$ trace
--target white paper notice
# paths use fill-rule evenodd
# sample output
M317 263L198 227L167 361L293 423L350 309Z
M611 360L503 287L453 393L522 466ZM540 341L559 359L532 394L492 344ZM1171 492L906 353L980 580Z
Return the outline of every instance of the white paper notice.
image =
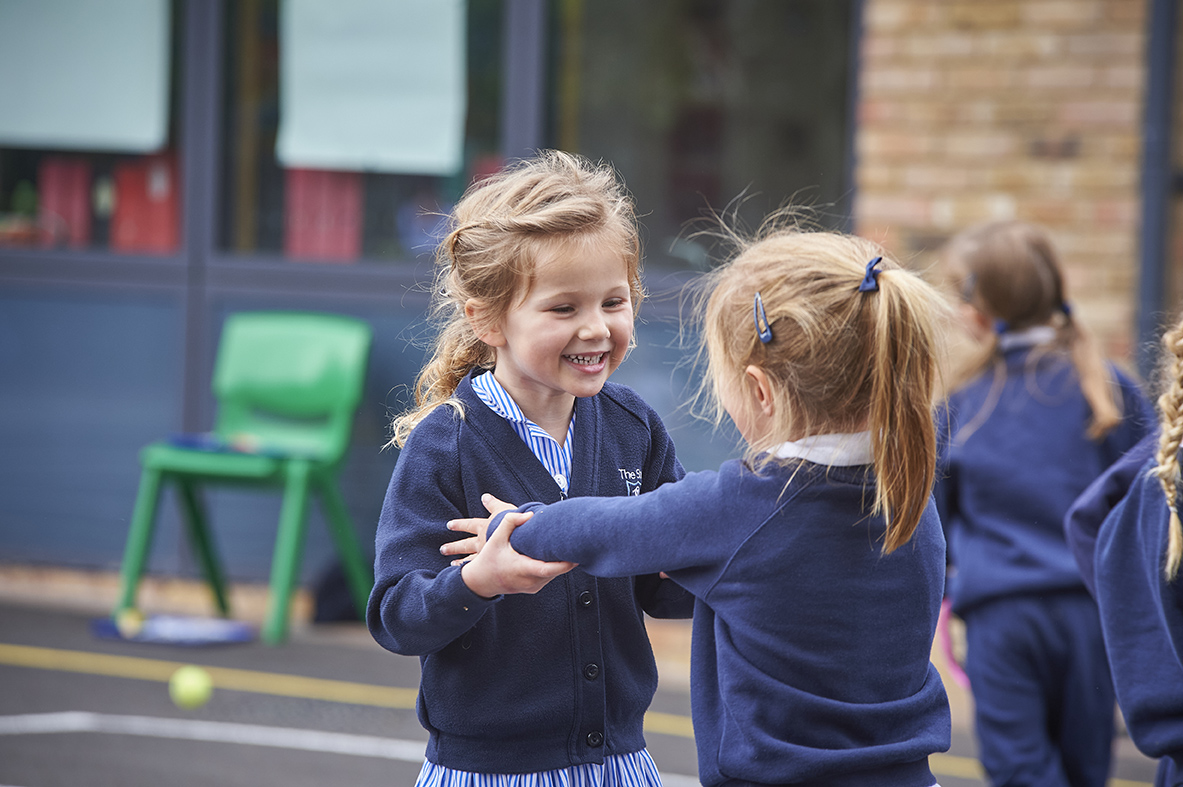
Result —
M170 7L168 0L0 0L0 146L146 153L160 150L167 142L169 93Z
M443 175L451 175L461 168L466 107L466 12L464 0L283 0L280 10L280 118L276 156L284 167Z

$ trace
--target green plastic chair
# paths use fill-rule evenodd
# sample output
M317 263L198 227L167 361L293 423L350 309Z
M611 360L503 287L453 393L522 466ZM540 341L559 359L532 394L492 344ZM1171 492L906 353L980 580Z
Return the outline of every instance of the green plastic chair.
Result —
M140 455L142 473L121 571L121 592L115 614L134 607L137 588L150 552L161 489L169 481L177 486L185 526L221 614L230 614L225 581L197 489L206 484L230 484L283 487L283 501L272 561L267 614L261 634L264 641L276 645L286 640L291 597L301 565L309 497L319 492L333 542L341 559L353 598L362 617L373 581L372 568L362 552L337 483L339 467L348 448L354 413L360 399L371 341L371 328L364 322L336 315L282 312L248 312L231 315L225 322L211 387L218 402L216 425L208 435L183 436L145 446Z

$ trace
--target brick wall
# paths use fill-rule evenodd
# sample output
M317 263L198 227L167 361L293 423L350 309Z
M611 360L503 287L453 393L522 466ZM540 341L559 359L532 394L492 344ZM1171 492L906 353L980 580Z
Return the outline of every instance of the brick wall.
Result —
M1139 182L1146 1L1142 0L866 0L858 111L855 221L858 233L883 242L900 260L933 271L940 245L957 230L982 221L1012 217L1039 223L1051 229L1065 264L1068 292L1082 320L1097 334L1109 355L1128 360L1133 336L1138 272Z

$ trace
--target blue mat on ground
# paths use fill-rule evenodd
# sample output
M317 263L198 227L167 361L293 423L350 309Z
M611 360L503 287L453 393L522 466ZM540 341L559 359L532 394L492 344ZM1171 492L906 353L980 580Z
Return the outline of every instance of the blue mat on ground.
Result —
M100 638L146 643L197 646L241 643L253 641L256 634L255 627L243 622L217 618L208 618L168 615L153 615L145 618L138 631L123 633L111 617L92 620L92 633Z

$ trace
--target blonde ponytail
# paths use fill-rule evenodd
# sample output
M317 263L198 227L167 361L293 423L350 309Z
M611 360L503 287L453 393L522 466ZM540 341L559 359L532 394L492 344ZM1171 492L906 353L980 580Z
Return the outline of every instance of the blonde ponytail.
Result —
M936 447L933 404L939 378L934 317L938 312L936 291L905 270L893 269L879 275L879 292L863 296L878 299L870 364L871 386L870 424L876 481L875 513L883 512L888 521L883 551L888 554L909 541L919 523L930 497L935 475Z
M737 240L741 249L735 259L704 277L700 296L703 346L708 368L700 393L700 403L710 404L717 420L721 418L723 398L742 384L749 364L761 369L770 381L775 404L773 420L764 434L749 436L746 460L757 470L774 460L769 452L780 443L817 434L870 431L876 484L872 512L888 522L882 552L889 553L910 541L928 504L935 473L936 450L933 406L939 381L938 320L950 318L948 306L937 290L894 263L883 259L878 266L878 290L859 291L870 261L883 253L871 240L829 232L809 232L778 224L786 218L775 214L752 242ZM753 321L754 296L759 291L772 338L762 342ZM751 406L745 397L735 397L736 406Z
M1067 334L1067 342L1078 377L1082 393L1091 410L1091 417L1086 433L1090 439L1100 440L1122 422L1123 416L1120 388L1094 341L1084 327L1069 314L1065 314L1065 330Z
M1153 472L1157 475L1165 495L1170 514L1167 553L1163 568L1164 578L1170 582L1177 576L1183 556L1183 525L1180 520L1177 503L1180 472L1178 457L1180 445L1183 440L1183 320L1163 336L1163 345L1170 360L1167 387L1157 400L1160 413L1160 432L1159 445L1156 457L1158 463Z

